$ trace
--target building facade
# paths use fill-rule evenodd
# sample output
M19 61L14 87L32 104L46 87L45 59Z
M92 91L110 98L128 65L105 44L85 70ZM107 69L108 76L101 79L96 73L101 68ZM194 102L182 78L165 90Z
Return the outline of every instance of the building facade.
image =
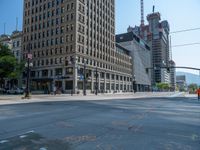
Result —
M12 49L11 49L14 55L18 61L19 62L21 62L22 58L22 31L14 31L11 36L12 44Z
M116 35L116 42L123 46L129 50L132 57L133 65L133 74L132 72L133 78L133 86L134 90L140 92L149 91L151 88L151 70L147 70L150 68L151 68L151 52L150 47L146 44L147 43L143 40L133 32L129 32L127 33Z
M4 34L0 36L0 43L5 46L7 46L10 50L12 47L12 41L9 35L6 35ZM10 84L9 80L10 81L9 79L5 78L2 82L0 86L1 88L5 88L10 89L11 88Z
M0 38L0 43L6 46L8 46L8 47L11 51L18 61L19 63L22 59L22 38L23 34L22 36L22 31L13 31L11 35L1 35Z
M166 21L160 21L161 19L160 13L156 12L151 14L147 15L148 25L142 25L139 27L137 26L133 28L134 27L129 27L128 30L128 32L134 32L143 39L149 44L152 50L152 68L155 68L153 69L152 70L152 81L153 79L152 85L156 85L156 83L160 83L161 82L170 84L170 74L169 70L164 67L169 67L170 55L171 54L169 46L169 34L170 30L169 23Z
M176 90L176 68L175 70L176 65L174 61L171 60L169 63L171 68L170 69L170 76L171 86L171 90L174 91Z
M10 35L6 35L4 34L0 36L0 43L6 46L8 46L9 49L12 49L12 41L10 37Z
M31 73L31 77L33 90L37 90L42 91L46 90L51 91L53 87L66 92L81 93L83 90L89 92L93 93L96 89L100 92L110 92L116 90L117 77L120 81L120 86L124 87L118 91L123 91L125 86L129 86L131 90L131 71L131 58L125 53L118 52L115 45L115 0L36 0L24 0L23 43L23 49L24 59L26 59L26 54L30 52L33 56L32 62L33 66ZM123 62L118 65L115 63L118 61ZM129 59L124 60L122 59L126 57ZM98 82L94 80L98 77Z
M176 83L179 90L180 91L186 91L187 89L186 76L184 75L179 75L177 76L176 77Z
M17 30L13 32L11 36L12 44L12 50L11 48L13 55L14 53L15 58L17 59L18 63L21 63L22 59L22 35L23 37L22 31L17 31ZM25 87L24 83L23 85L22 77L23 75L21 74L19 78L13 81L13 84L17 87Z

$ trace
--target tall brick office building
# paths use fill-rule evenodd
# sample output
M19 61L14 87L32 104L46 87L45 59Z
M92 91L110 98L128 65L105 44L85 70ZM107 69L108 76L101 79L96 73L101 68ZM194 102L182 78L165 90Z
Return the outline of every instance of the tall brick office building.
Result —
M116 48L115 39L115 0L24 0L23 38L23 48L24 60L28 52L32 53L33 57L32 61L33 67L31 70L31 76L32 90L43 91L47 89L50 91L55 86L59 89L65 92L81 93L83 90L89 93L96 91L101 92L111 92L132 91L132 70L131 57L128 50L120 46Z

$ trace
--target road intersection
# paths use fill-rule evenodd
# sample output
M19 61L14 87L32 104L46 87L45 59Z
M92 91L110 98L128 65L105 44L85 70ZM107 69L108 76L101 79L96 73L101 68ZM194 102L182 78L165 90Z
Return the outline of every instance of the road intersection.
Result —
M183 93L177 94L165 95L146 97L124 98L124 96L113 97L109 99L105 99L104 97L94 100L93 96L88 100L66 100L65 96L59 96L63 98L40 102L16 104L0 105L0 149L5 150L14 148L16 149L33 150L37 149L58 150L89 150L87 149L96 150L150 150L199 150L200 144L200 104L195 97L183 96Z

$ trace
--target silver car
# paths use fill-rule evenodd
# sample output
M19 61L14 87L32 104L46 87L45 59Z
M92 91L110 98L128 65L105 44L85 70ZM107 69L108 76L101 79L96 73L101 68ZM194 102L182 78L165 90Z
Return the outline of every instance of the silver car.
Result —
M19 88L12 88L14 89L7 90L7 94L23 94L24 92L24 90Z

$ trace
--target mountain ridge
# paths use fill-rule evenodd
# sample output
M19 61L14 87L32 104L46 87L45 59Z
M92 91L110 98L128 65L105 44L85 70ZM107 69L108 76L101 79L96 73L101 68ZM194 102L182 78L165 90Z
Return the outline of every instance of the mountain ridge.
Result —
M178 71L177 73L176 71L176 76L181 75L185 75L186 77L186 83L189 84L194 84L192 83L200 85L200 75L198 75L191 73Z

